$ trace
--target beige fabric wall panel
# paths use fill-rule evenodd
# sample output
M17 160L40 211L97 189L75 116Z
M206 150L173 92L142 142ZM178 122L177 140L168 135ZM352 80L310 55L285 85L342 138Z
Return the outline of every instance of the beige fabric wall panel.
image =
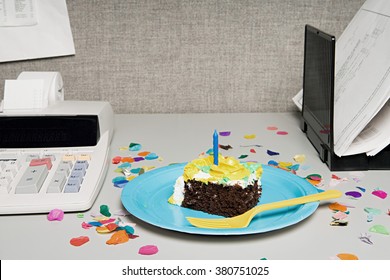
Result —
M195 1L150 0L146 1L105 0L83 1L67 1L76 52L75 56L4 63L0 64L0 95L2 99L5 79L15 79L21 71L61 71L64 80L66 99L110 101L116 113L181 113L220 112L283 112L297 110L291 99L302 87L304 24L310 24L338 37L364 2L364 0L271 0L257 1L233 0L217 1L213 0Z

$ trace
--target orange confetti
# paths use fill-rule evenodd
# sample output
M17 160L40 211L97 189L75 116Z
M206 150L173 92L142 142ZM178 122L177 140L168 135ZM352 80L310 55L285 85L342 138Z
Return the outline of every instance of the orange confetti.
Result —
M106 244L111 245L115 245L128 242L130 238L129 237L125 230L121 230L114 232L114 233L109 240L106 241Z
M139 151L138 156L142 156L143 157L148 155L149 154L151 153L148 151L142 151L144 152L140 152Z
M355 255L347 253L341 253L336 256L341 260L358 260L358 257Z
M81 236L79 237L73 238L70 240L70 244L74 246L80 246L84 244L89 241L89 237L85 236Z
M329 204L328 208L329 206L329 210L330 209L334 211L340 211L345 212L347 211L347 207L343 205L336 202Z
M118 225L114 223L109 223L109 224L102 226L96 228L96 231L99 233L109 233L115 231L117 229Z
M124 162L133 163L134 161L135 160L131 157L123 157L121 161L124 163Z

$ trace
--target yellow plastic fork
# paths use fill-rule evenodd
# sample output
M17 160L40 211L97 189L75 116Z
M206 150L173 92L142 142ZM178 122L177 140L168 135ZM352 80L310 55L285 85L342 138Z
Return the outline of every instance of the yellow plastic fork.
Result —
M247 227L250 223L254 216L261 212L274 209L297 205L312 202L329 199L338 198L343 194L337 190L328 190L320 193L304 196L265 204L259 205L244 213L240 215L231 218L211 219L207 219L191 217L186 217L187 219L193 226L201 228L217 229L238 228L243 228Z

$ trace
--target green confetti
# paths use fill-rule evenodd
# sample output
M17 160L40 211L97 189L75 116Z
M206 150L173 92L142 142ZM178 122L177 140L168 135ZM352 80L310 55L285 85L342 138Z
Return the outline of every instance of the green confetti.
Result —
M387 230L385 226L381 225L376 225L372 226L369 230L371 232L378 233L386 235L390 235L389 231Z
M112 216L111 215L111 212L110 214L109 209L107 205L101 205L100 208L100 213L105 216L108 217Z

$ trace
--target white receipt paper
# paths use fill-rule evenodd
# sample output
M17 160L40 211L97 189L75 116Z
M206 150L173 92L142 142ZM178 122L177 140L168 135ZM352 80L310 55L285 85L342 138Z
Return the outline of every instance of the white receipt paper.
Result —
M0 62L16 61L23 60L61 56L74 55L75 51L66 2L65 0L0 0L0 36L1 40L0 47Z
M38 79L33 80L6 80L5 83L4 97L3 110L30 110L43 108L47 107L47 104L43 104L48 101L44 99L44 80Z

